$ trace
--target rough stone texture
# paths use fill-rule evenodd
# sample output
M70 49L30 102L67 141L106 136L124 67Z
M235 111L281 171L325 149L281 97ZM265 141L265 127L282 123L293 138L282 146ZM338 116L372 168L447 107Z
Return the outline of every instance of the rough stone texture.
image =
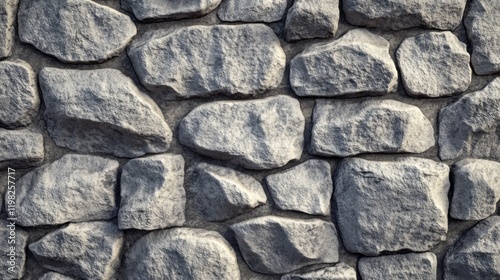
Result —
M364 153L397 153L401 152L418 153L425 151L435 145L434 130L431 124L418 107L391 100L343 101L317 100L313 115L313 126L311 136L311 153L323 156L340 156L344 157Z
M116 278L122 252L123 240L123 234L113 222L89 222L87 223L71 223L64 227L46 235L39 240L29 245L29 249L40 264L46 268L57 272L85 279L95 279L110 280Z
M338 28L338 24L340 16L339 5L339 0L296 0L293 5L288 11L285 24L285 37L287 41L291 41L314 38L329 38L334 36Z
M328 162L320 160L313 159L281 172L269 175L265 179L267 186L275 204L280 209L298 211L314 215L330 215L330 202L333 191L333 185L331 175L330 166Z
M128 52L135 70L143 85L151 91L162 92L178 98L203 97L222 94L234 96L251 96L278 87L283 77L285 66L285 54L281 47L278 39L272 29L262 24L243 25L192 26L179 29L166 35L159 33L153 33L133 43Z
M382 37L361 29L356 29L348 32L339 39L328 43L314 44L293 58L290 63L290 83L293 90L298 96L317 96L328 97L372 95L382 95L396 90L398 83L398 74L395 64L389 54L389 42Z
M410 279L415 280L436 280L437 262L436 254L430 253L410 253L408 254L392 255L367 258L361 258L358 262L358 267L362 280L381 280L379 279L390 280Z
M336 229L332 223L323 221L318 219L310 219L304 220L270 216L264 216L235 224L230 227L235 233L237 241L242 254L245 261L252 270L263 273L272 274L278 274L287 273L299 268L309 265L323 263L333 263L338 261L338 252L339 246Z
M357 280L356 274L356 270L344 263L339 263L337 265L305 273L294 273L283 275L280 280Z
M42 277L38 278L38 280L74 280L74 278L69 277L62 274L57 273L53 272L47 272L49 273L45 273Z
M496 78L483 89L463 96L457 101L441 109L439 116L439 157L444 160L462 157L490 158L500 160L500 78Z
M267 202L267 197L262 186L257 180L250 176L229 168L204 163L200 163L192 167L190 171L193 175L191 186L195 195L194 200L198 210L207 221L223 221L234 217L240 214L264 204Z
M500 216L494 216L480 222L474 227L463 235L462 237L447 253L444 260L444 280L453 280L468 279L472 280L491 279L500 279Z
M447 31L445 32L434 32L424 33L414 37L407 38L402 42L397 51L397 59L402 78L403 84L408 95L416 97L442 97L460 93L466 90L469 86L471 82L472 70L470 66L470 56L464 43L460 42L453 33Z
M281 167L289 162L300 158L303 147L303 137L305 122L299 103L296 99L281 95L258 100L246 101L221 101L201 105L194 109L179 123L179 139L181 143L202 154L221 159L227 159L251 169L267 169Z
M2 169L6 167L15 168L26 168L41 165L44 159L44 142L42 134L25 130L8 130L0 128L0 168Z
M239 0L223 0L218 11L218 16L222 21L237 22L272 22L279 21L285 14L287 6L287 0L247 0L243 1Z
M118 225L120 229L128 229L132 228L144 230L151 230L183 225L185 221L184 213L186 201L186 194L184 188L184 158L180 155L164 154L134 159L129 161L123 166L121 176L121 196L120 209L118 213Z
M15 30L14 26L16 21L16 16L18 5L19 0L1 0L0 3L0 59L7 57L11 55L13 46L14 44Z
M14 221L2 220L0 222L0 238L4 244L0 250L1 255L0 276L1 280L21 279L25 274L26 270L25 263L27 258L26 255L26 250L28 239L28 233L17 226ZM14 250L11 251L11 247L15 247ZM10 259L14 256L14 260ZM12 234L13 231L15 235Z
M120 157L135 157L150 153L158 153L165 152L169 147L172 137L172 133L165 121L162 112L153 100L137 88L131 79L114 69L83 70L65 70L53 68L44 68L40 73L39 80L46 108L44 116L50 136L58 146L82 152L96 152L107 153Z
M188 1L170 0L121 0L121 5L123 9L132 12L136 18L142 21L161 20L175 20L206 15L216 8L220 4L221 0L192 0Z
M448 211L449 169L447 165L430 160L410 157L393 162L386 162L372 161L356 158L349 158L342 161L337 169L334 181L338 223L344 245L348 251L371 256L376 255L384 251L397 251L407 249L415 251L426 251L445 239L448 228Z
M229 244L219 233L200 229L184 228L176 228L174 229L164 230L152 232L141 238L127 251L124 264L125 274L125 280L150 279L193 280L199 279L214 280L240 280L240 274L235 253Z
M22 42L31 44L40 51L53 56L64 62L74 63L89 62L102 62L122 52L137 32L136 27L129 17L113 9L90 0L21 0L18 13L19 35Z

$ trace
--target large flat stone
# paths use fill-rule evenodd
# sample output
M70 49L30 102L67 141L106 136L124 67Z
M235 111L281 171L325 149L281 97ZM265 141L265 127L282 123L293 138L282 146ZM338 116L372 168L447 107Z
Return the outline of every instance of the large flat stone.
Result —
M273 22L281 20L286 11L287 5L287 0L247 0L243 1L239 0L226 0L222 2L218 11L218 16L222 21L237 22Z
M61 274L54 272L49 272L47 273L46 273L39 278L37 279L40 280L74 280L74 278L69 277L62 274Z
M15 26L17 12L19 0L0 0L0 59L7 57L11 55L14 43L15 31L14 25Z
M399 280L403 279L422 280L437 280L437 259L435 254L431 253L410 253L408 254L401 254L367 258L361 258L358 262L358 268L363 280L378 280L382 279L387 280Z
M1 219L0 224L0 237L4 244L0 250L1 255L0 260L1 260L0 267L0 278L3 280L21 279L26 273L26 265L25 265L27 258L26 253L26 249L29 237L28 233L19 227L14 220L9 221Z
M288 11L285 24L285 37L287 41L291 41L314 38L329 38L334 36L337 31L340 16L339 5L339 0L296 0L293 5Z
M0 128L0 168L10 167L11 168L27 168L41 165L44 159L44 142L42 134L25 130L8 130Z
M121 6L122 8L133 13L135 17L141 21L166 20L173 20L196 17L202 16L208 14L220 4L221 0L192 0L188 1L176 0L121 0Z
M334 266L329 267L304 273L292 273L281 276L281 280L356 280L357 278L355 269L351 267L344 263L339 263Z

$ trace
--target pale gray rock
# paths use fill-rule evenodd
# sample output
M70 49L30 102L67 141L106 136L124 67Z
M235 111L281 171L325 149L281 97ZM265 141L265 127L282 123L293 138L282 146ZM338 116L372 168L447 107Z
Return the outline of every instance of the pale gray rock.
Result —
M111 69L85 70L67 70L52 68L43 68L39 76L39 80L46 108L44 116L50 136L58 146L82 152L95 153L107 153L120 157L137 157L149 153L161 153L167 151L170 145L172 133L166 122L160 109L150 97L138 89L132 80L117 70Z
M116 56L125 49L137 32L135 25L128 16L113 9L90 0L21 0L18 13L19 36L21 41L32 45L39 50L55 57L64 62L72 63L93 62L102 62Z
M398 83L398 74L395 64L389 54L390 43L381 36L373 34L363 29L355 29L348 32L340 38L331 42L312 45L293 58L290 63L290 83L293 90L298 96L318 96L327 97L371 95L380 95L396 91Z
M14 26L16 21L16 17L18 6L19 0L0 0L0 59L10 56L12 52L12 49L14 44L15 30Z
M314 215L330 215L330 202L333 191L332 175L330 170L331 168L328 162L321 160L312 159L305 162L294 167L278 173L268 175L265 180L272 198L276 206L280 209L298 211Z
M193 280L240 280L240 274L236 254L226 240L217 232L191 228L176 228L151 232L140 239L127 251L124 264L124 271L125 280L148 279Z
M339 263L334 266L328 267L321 269L299 274L300 273L294 273L283 275L280 280L356 280L357 278L355 269L351 267L344 263Z
M8 130L0 128L0 168L10 167L11 168L27 168L41 165L44 159L44 142L42 134L25 130Z
M175 98L204 97L223 94L233 96L251 96L276 88L283 79L286 61L286 57L279 40L272 29L262 24L241 25L192 26L178 29L168 34L153 32L134 42L129 49L128 53L137 74L143 85L151 91L164 93Z
M366 153L398 153L402 152L413 153L421 153L435 145L434 130L431 123L423 114L418 107L392 100L368 100L364 101L338 100L317 100L313 115L313 126L311 136L311 152L316 155L327 156L339 156L343 157Z
M284 166L290 161L300 159L303 148L303 137L305 122L298 100L283 95L248 101L223 101L204 104L199 106L193 110L179 123L179 139L181 143L204 155L220 159L230 160L251 169L269 169Z
M332 223L317 219L295 219L272 216L264 216L235 224L230 227L235 233L238 244L245 261L252 270L257 272L269 274L281 274L290 272L297 269L308 265L324 263L334 263L338 261L339 255L339 246L337 234L335 227Z
M448 228L448 211L449 169L447 165L426 159L409 157L394 162L372 161L356 158L349 158L342 161L337 169L334 181L338 223L343 242L348 251L373 256L385 251L395 252L402 250L427 251L440 242L445 240Z
M402 279L423 280L436 280L437 266L437 259L435 254L431 253L411 253L407 254L403 254L382 256L378 257L362 258L358 261L358 267L362 280L378 280L382 279L387 280L398 280Z
M221 21L238 22L273 22L281 20L286 11L287 5L287 0L223 0L218 11L218 16Z
M471 82L472 74L472 70L470 66L470 57L465 44L460 41L453 33L447 31L443 32L434 32L424 33L417 36L405 39L400 45L396 53L404 87L408 95L416 97L438 97L449 96L463 92L468 88Z
M120 265L123 243L124 243L123 234L113 222L86 222L84 223L71 223L46 235L39 240L29 245L29 248L40 265L48 269L64 274L70 275L80 279L96 279L109 280L116 279L118 269Z
M27 258L26 255L26 249L29 236L27 232L19 228L19 226L15 224L15 221L1 220L0 223L0 237L4 244L0 250L1 257L0 272L0 279L5 280L20 279L25 275L26 271L25 263Z
M339 7L339 0L296 0L293 5L288 11L285 26L285 37L287 41L291 41L314 38L329 38L334 36L338 28L340 14Z
M49 273L45 273L42 277L38 278L38 280L74 280L74 278L69 277L62 274L57 273L53 272L47 272Z
M133 13L135 17L141 21L164 20L173 20L196 17L202 16L207 14L214 10L220 4L221 0L192 0L188 1L180 0L122 0L121 3L122 8Z

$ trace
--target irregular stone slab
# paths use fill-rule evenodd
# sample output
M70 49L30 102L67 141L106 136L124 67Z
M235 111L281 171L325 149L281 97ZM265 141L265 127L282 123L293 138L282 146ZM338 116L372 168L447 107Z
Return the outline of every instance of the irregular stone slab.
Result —
M314 38L329 38L334 36L338 28L338 24L340 15L339 6L339 0L297 0L288 11L285 24L285 37L287 41L291 41Z
M472 72L470 65L470 57L465 44L459 41L453 33L447 31L445 32L434 32L424 33L417 36L405 39L400 45L396 53L399 67L402 77L404 87L408 95L416 97L442 97L460 93L466 90L469 86L471 82Z
M74 278L68 277L62 274L57 273L53 272L50 272L46 273L41 277L37 280L74 280Z
M346 249L351 252L372 256L377 255L384 251L394 252L406 249L417 251L426 251L445 239L448 228L448 214L449 166L431 160L411 157L392 162L372 161L356 158L348 158L343 160L337 169L334 181L338 220L340 232Z
M141 21L162 20L172 20L197 17L205 15L211 12L220 4L221 0L194 0L189 1L167 0L121 0L121 6L122 8L133 13L135 17Z
M351 267L344 263L338 263L337 265L305 273L300 274L296 273L287 274L282 276L280 280L356 280L357 278L355 269Z
M121 196L120 209L118 215L118 225L120 229L132 229L151 230L183 225L185 221L184 213L186 201L186 194L184 188L184 158L180 155L164 154L147 157L132 159L123 166L121 177Z
M281 20L286 11L287 5L287 0L248 0L244 1L236 0L226 0L222 2L218 11L218 16L221 21L238 22L273 22Z
M40 73L39 80L46 107L44 116L50 136L58 146L82 152L97 153L107 153L120 157L137 157L149 153L161 153L168 150L172 137L172 133L166 122L160 109L152 99L137 88L131 79L124 75L120 71L112 69L86 70L67 70L52 68L44 68Z
M500 160L500 78L496 78L483 89L475 92L464 95L455 102L441 109L439 116L439 155L442 160L454 159L460 157L490 158Z
M125 275L125 280L148 279L152 279L193 280L197 279L218 280L240 280L240 274L235 253L227 241L217 232L191 228L176 228L151 232L140 239L127 251L124 264Z
M386 29L397 30L420 26L429 28L445 30L451 30L458 26L461 22L467 0L445 0L441 1L427 0L411 0L399 1L381 2L377 0L344 0L343 7L346 19L349 23L354 25L372 27Z
M44 143L42 134L25 130L8 130L0 128L0 168L10 167L11 168L27 168L41 165L44 159Z
M273 216L264 216L235 224L230 227L235 233L238 244L245 261L251 269L257 272L269 274L280 274L287 273L302 267L309 265L323 263L333 263L338 261L338 251L339 247L336 229L332 223L316 219L310 219L306 220L286 218Z
M344 100L340 101L326 100L317 100L313 115L313 125L311 137L311 153L323 156L339 156L344 157L364 153L398 153L403 152L420 153L425 151L435 145L434 132L432 125L418 107L392 100L374 100L358 101Z
M379 279L390 280L410 279L419 280L435 280L437 276L437 257L432 253L411 253L407 254L401 254L367 258L361 258L358 262L358 267L362 280L381 280Z
M118 269L120 265L120 260L122 253L123 241L123 234L113 222L87 222L85 223L71 223L46 235L39 240L29 245L29 248L40 265L46 268L57 272L74 276L79 279L98 279L107 280L116 279Z
M488 279L500 279L500 267L499 263L500 255L500 216L493 216L480 222L461 237L447 253L444 260L444 280L450 280L469 279L473 280Z
M207 221L223 221L232 218L249 210L264 204L267 202L267 197L262 186L257 180L250 176L229 168L222 167L205 163L199 163L193 167L189 172L193 174L191 184L195 197L195 203L198 210L204 217Z
M133 43L129 49L128 53L136 72L142 83L149 90L163 93L178 98L203 97L220 94L240 96L251 96L277 87L283 78L286 61L285 53L281 47L279 40L272 29L262 24L240 25L191 26L184 28L180 28L173 32L165 35L155 33Z
M330 215L330 202L333 191L332 177L329 163L325 161L313 159L281 172L269 175L265 179L269 191L276 206L280 209L298 211L314 215Z
M0 249L1 256L0 275L1 280L21 279L25 274L26 270L25 266L26 258L26 250L28 239L28 233L17 226L14 221L0 220L0 237L4 242L5 245Z
M251 169L269 169L284 166L290 161L300 159L303 147L303 137L305 122L299 103L296 99L282 95L249 101L223 101L204 104L199 106L193 110L179 123L179 139L182 144L187 146L202 154L216 158L230 160Z
M373 95L380 95L396 91L398 83L398 74L395 64L389 54L389 42L382 37L371 33L365 30L358 29L349 31L339 39L328 43L316 44L311 46L293 58L290 63L290 81L293 91L300 96L320 96L327 97Z
M7 57L11 55L13 46L14 44L15 30L14 26L16 21L16 17L18 5L19 0L0 0L0 15L2 15L0 18L0 59Z
M450 216L456 219L465 220L481 220L486 218L495 213L497 203L500 199L500 163L492 161L476 159L466 159L456 163L452 170L454 186L453 196L450 207Z

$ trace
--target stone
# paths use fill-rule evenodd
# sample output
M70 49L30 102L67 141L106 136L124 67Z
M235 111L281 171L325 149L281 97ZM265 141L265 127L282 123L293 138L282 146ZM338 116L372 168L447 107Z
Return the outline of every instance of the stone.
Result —
M418 280L435 280L437 276L437 257L432 253L409 253L407 254L402 254L382 256L378 257L362 258L358 261L358 267L362 280L377 280L381 279L388 280L411 279Z
M168 98L180 98L205 97L224 94L230 96L252 96L275 88L279 85L283 78L286 62L286 57L279 40L272 29L262 24L247 24L240 25L192 26L178 29L168 34L154 33L147 35L133 43L129 49L128 53L137 74L142 84L149 90L166 94Z
M421 27L444 30L453 30L461 23L467 0L443 0L441 1L427 0L382 1L376 0L345 0L343 3L343 8L347 22L354 25L379 28L384 29L397 30L415 27Z
M118 157L138 157L148 153L162 153L168 150L172 136L172 132L167 124L159 107L149 96L139 90L132 80L117 70L111 69L83 70L67 70L52 68L43 68L39 76L39 80L46 108L44 116L49 134L57 146L87 153L108 153Z
M330 202L333 191L332 175L330 170L331 168L328 162L321 160L312 159L284 171L269 175L264 178L271 196L276 206L282 210L287 210L298 211L313 215L330 215Z
M487 158L500 160L500 78L496 78L481 90L463 95L455 102L441 109L439 115L439 155L442 160L448 160L463 157Z
M39 264L46 268L63 274L67 274L79 279L98 279L107 280L116 279L118 269L120 265L120 259L122 255L122 249L124 241L123 234L113 222L86 222L84 223L71 223L46 235L37 241L29 245L30 250Z
M239 0L226 0L222 2L218 11L218 16L221 21L238 22L273 22L280 21L283 17L286 11L287 5L287 0L247 0L243 1Z
M0 21L0 59L7 57L11 55L14 43L15 33L15 27L16 17L18 5L19 0L1 0L0 3Z
M445 240L448 228L448 213L449 169L447 165L426 159L408 157L393 162L373 161L356 158L348 158L343 160L337 169L334 181L338 223L344 246L350 252L363 254L369 256L374 256L384 252L396 252L402 250L410 250L420 252L429 250L440 242Z
M290 83L293 90L298 96L343 97L351 97L369 95L381 95L396 91L398 83L398 74L395 64L389 54L390 43L382 37L361 29L355 29L348 32L339 39L326 43L314 44L293 58L290 63Z
M230 228L234 231L240 250L245 261L252 270L260 273L273 274L280 274L287 273L308 265L324 263L334 263L338 261L339 257L339 246L337 234L335 227L332 223L317 219L296 219L272 216L264 216L233 224Z
M43 135L39 133L26 130L8 130L0 128L0 168L2 169L7 167L14 168L27 168L41 165L44 159L44 144Z
M355 269L351 267L344 263L339 263L334 266L328 267L321 269L299 274L300 273L294 273L283 275L280 280L356 280L357 278Z
M217 232L191 228L176 228L151 232L140 239L127 251L124 264L124 280L151 279L192 280L200 279L213 280L240 280L240 274L236 254L227 241Z
M25 263L27 259L26 250L29 236L27 232L19 228L15 223L15 221L1 220L0 223L0 238L5 244L0 250L1 255L0 278L4 280L20 279L25 275L26 271ZM10 249L14 246L14 250Z
M371 100L363 101L341 100L317 100L313 114L310 152L313 154L323 156L336 156L345 157L365 153L422 153L435 145L434 130L431 123L423 114L418 107L392 100Z
M137 32L135 25L128 16L113 9L90 0L21 0L18 13L18 20L19 36L21 41L32 45L42 52L55 57L63 62L76 63L103 62L117 55L125 49Z
M121 197L120 208L118 214L118 225L120 229L130 229L151 230L183 225L185 221L185 217L184 213L186 201L186 194L184 188L184 160L181 155L163 154L129 160L122 168L120 190L121 188Z
M122 0L121 3L122 8L133 13L135 17L141 21L166 20L175 20L203 16L209 13L219 6L221 0L192 0L188 1L168 0Z
M486 218L495 213L497 201L500 201L500 163L488 160L474 159L464 159L454 164L452 171L453 181L453 195L450 207L450 216L456 219L465 220L481 220Z
M195 195L194 199L196 207L206 220L215 222L228 220L236 216L266 203L267 197L262 186L257 180L250 176L232 169L205 163L200 163L189 169L192 174L192 179L191 186Z
M404 87L408 95L415 97L442 97L462 93L469 87L472 77L472 70L470 66L470 56L464 43L460 42L454 34L448 31L443 32L433 32L425 33L405 39L400 45L396 53L398 63L401 74Z
M453 280L468 279L472 280L491 279L500 279L500 216L493 216L480 222L461 237L446 254L444 260L444 280Z
M500 71L500 50L498 46L500 45L500 26L498 23L498 19L500 16L500 2L493 0L472 0L470 3L468 12L464 19L464 24L466 28L469 40L472 45L472 54L471 59L474 70L478 75L488 75L496 73Z
M74 278L69 277L62 274L57 273L53 272L49 272L42 275L43 276L37 279L40 280L74 280Z
M293 5L288 11L285 24L285 37L287 41L294 41L303 39L320 38L330 38L334 36L337 31L340 16L339 5L339 0L296 0Z
M280 95L272 97L248 101L223 101L208 103L198 106L182 119L179 125L179 139L180 143L191 148L201 154L219 159L226 159L250 169L269 169L284 166L290 161L300 159L303 148L303 137L305 125L305 120L298 100L284 95Z
M16 182L17 218L17 223L22 226L56 225L71 222L77 222L110 219L117 215L118 209L115 197L115 191L119 164L117 161L96 156L68 154L59 159L29 172L22 177Z

